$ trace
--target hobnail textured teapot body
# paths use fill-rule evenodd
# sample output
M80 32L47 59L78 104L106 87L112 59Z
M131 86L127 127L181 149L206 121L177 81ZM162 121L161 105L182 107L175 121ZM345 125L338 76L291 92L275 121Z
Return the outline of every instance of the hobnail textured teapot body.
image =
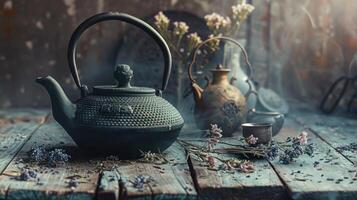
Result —
M168 47L166 43L159 33L146 23L136 18L126 14L109 12L96 15L84 21L73 33L68 48L68 56L70 69L75 82L81 91L81 98L74 104L69 100L59 85L52 77L38 78L37 82L44 86L47 90L51 98L52 108L54 117L64 128L74 140L80 148L87 152L105 154L118 154L120 158L136 158L144 151L148 151L155 152L164 150L174 142L183 126L184 122L178 110L167 101L160 96L166 88L171 69L171 55ZM99 22L108 20L121 20L135 25L151 35L159 45L164 54L165 67L162 86L160 90L143 87L135 87L131 86L130 81L133 76L133 72L129 66L124 64L116 66L114 73L114 77L117 81L117 85L102 86L96 86L90 91L86 85L81 84L78 74L75 59L77 42L83 32L91 26Z
M183 124L183 120L179 112L169 102L162 98L155 95L125 97L117 96L100 96L90 95L77 101L77 108L75 118L75 123L80 126L97 127L115 127L125 129L133 129L137 128L154 129L174 129Z

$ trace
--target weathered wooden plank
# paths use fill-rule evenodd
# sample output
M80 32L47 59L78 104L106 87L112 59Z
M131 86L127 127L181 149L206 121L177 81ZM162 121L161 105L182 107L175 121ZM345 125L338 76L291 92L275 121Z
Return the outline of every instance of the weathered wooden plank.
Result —
M45 120L46 116L49 112L44 110L38 111L27 109L21 110L18 109L14 110L0 110L0 174L13 158L23 145L29 138L32 134Z
M279 178L266 160L254 160L253 162L256 167L255 172L249 174L236 171L226 171L220 170L216 171L207 169L207 166L202 165L200 161L190 158L190 162L191 164L193 177L199 194L200 199L287 199L287 194L285 189ZM233 144L242 144L236 137L231 138L223 138L221 141ZM222 159L227 159L234 158L237 156L231 155L216 155ZM194 142L195 144L204 145L202 142ZM226 146L222 144L217 146L219 148Z
M0 177L0 189L7 194L5 194L7 199L91 199L94 197L98 179L98 173L95 172L95 166L77 154L78 150L72 140L62 128L55 121L51 120L38 129L19 152ZM18 175L21 170L26 164L23 160L27 159L27 154L33 146L43 145L49 148L64 148L72 155L72 159L67 165L59 166L55 168L50 168L43 166L28 166L33 170L38 171L38 180L21 181L14 179L13 175ZM74 178L78 184L78 186L74 188L70 188L68 184L71 178Z
M357 163L357 151L342 150L341 147L354 143L357 144L357 136L356 138L357 130L357 123L356 119L350 118L345 116L335 115L326 115L316 112L310 111L294 112L292 116L297 122L309 128L316 134L333 147L352 162Z
M113 174L117 174L119 177L119 199L196 199L197 196L186 159L185 152L178 144L174 143L170 148L165 151L165 158L170 162L167 164L158 164L134 162L125 162L119 161L113 164L116 165L115 172L110 172ZM102 197L106 195L111 197L111 199L117 199L115 195L117 191L115 189L118 185L118 181L114 181L107 183L111 185L105 186L104 189L98 191L98 199L107 199ZM147 178L149 181L141 187L135 184L135 179L140 176ZM103 176L101 182L106 182L102 180L107 178L107 176Z
M6 109L0 110L0 119L5 120L3 119L7 119L11 120L11 118L13 122L27 122L37 120L35 119L41 120L41 116L42 117L50 112L49 111L45 109L41 109L23 108L20 109L18 108L14 109Z
M118 200L119 198L119 187L120 175L114 170L112 171L104 171L101 176L100 181L98 186L97 199L110 200Z
M297 159L297 161L287 165L282 164L277 160L271 162L272 165L281 178L286 184L293 199L352 199L356 198L357 192L357 182L354 178L356 170L352 163L340 154L333 148L320 138L310 132L309 137L313 141L316 146L314 157L303 155ZM287 119L284 127L281 132L275 139L282 140L289 136L296 136L304 128L291 119Z

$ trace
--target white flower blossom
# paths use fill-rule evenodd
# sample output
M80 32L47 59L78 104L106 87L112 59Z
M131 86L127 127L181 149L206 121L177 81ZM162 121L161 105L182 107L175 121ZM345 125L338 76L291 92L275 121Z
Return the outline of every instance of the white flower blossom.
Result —
M299 134L298 138L300 141L300 145L306 145L307 143L308 137L307 139L308 133L309 132L303 131Z
M173 25L174 23L174 28L173 33L176 35L181 36L188 32L189 28L189 26L184 22L174 22Z
M248 4L244 1L240 4L238 4L234 6L232 6L232 15L233 19L237 21L239 23L243 21L243 20L247 18L247 16L256 8L253 5L249 4Z
M253 136L253 135L248 136L250 137L245 138L245 140L249 145L253 145L257 144L258 140L258 138Z
M229 17L224 17L214 12L213 13L205 16L204 18L206 22L206 24L210 29L215 31L220 30L222 30L230 28L231 24L231 21Z
M157 15L156 14L154 18L155 20L155 24L160 31L167 31L167 30L169 26L170 21L164 13L160 11Z

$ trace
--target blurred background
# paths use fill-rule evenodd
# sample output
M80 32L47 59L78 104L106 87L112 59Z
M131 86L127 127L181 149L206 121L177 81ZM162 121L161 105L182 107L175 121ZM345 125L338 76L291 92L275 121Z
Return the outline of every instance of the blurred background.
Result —
M0 0L0 109L15 107L47 107L50 103L47 92L34 82L35 78L41 76L52 75L62 86L73 101L79 97L79 92L74 83L68 68L66 54L68 41L74 29L85 19L97 13L105 11L115 11L124 12L145 20L152 24L154 16L160 11L164 11L170 19L175 19L187 22L190 26L190 30L198 32L204 40L208 35L204 20L205 15L215 12L225 16L231 11L231 6L237 4L237 0L129 0L61 0L55 1L33 0L29 1L15 0ZM356 75L357 69L348 67L357 48L357 2L352 0L251 0L246 2L253 4L255 9L239 30L237 38L245 46L254 70L255 79L263 86L272 89L287 101L296 100L306 102L312 105L318 105L331 84L342 75ZM159 88L161 81L162 67L161 54L152 39L136 28L120 22L104 22L93 27L83 35L78 50L77 58L82 81L88 85L113 84L112 72L115 65L122 62L133 65L135 75L134 80L136 85ZM189 83L186 77L186 67L180 71L174 68L167 93L167 99L178 105L178 100L192 102L185 99Z

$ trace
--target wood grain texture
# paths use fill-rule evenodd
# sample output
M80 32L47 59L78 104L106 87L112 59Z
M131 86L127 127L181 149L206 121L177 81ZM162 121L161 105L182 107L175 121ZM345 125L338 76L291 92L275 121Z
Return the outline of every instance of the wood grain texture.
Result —
M357 163L357 151L341 150L340 147L348 145L352 143L357 144L357 123L356 119L350 118L345 116L335 115L325 115L320 113L316 111L308 110L309 111L295 111L292 117L299 123L309 128L316 134L338 151L348 159L352 162Z
M122 161L111 161L114 170L106 170L100 174L95 170L104 158L90 158L80 153L73 141L59 125L51 119L44 124L40 125L44 120L44 113L29 110L25 112L8 112L0 111L0 119L7 119L6 125L0 126L0 165L4 170L0 177L0 199L290 199L356 199L357 193L357 169L353 164L356 160L356 155L351 152L340 152L335 149L340 146L355 142L354 131L357 125L354 120L342 117L331 117L304 111L294 111L286 121L285 127L275 139L282 140L289 136L295 136L305 128L309 128L309 136L316 145L316 154L312 157L304 155L289 165L283 165L276 160L269 163L264 160L254 160L257 170L251 174L246 174L239 172L228 172L208 170L202 163L190 158L187 164L187 154L177 142L164 153L171 164L158 164ZM33 146L44 145L48 148L64 148L73 156L72 160L66 165L54 168L32 165L27 167L37 170L40 181L34 179L29 181L21 181L13 179L26 165L27 153ZM148 176L152 179L140 189L133 185L134 179L140 175ZM196 139L195 143L205 144L196 141L200 133L191 134L183 133L180 139ZM80 184L75 188L68 188L68 182L73 176ZM235 138L226 138L222 141L235 144L241 142ZM228 159L234 155L221 155L221 158Z
M198 197L192 180L184 151L178 144L174 143L171 147L164 152L170 163L168 164L158 164L134 162L123 162L119 161L115 164L116 168L110 173L119 176L119 183L116 180L108 182L102 179L107 179L108 175L103 176L101 181L105 186L98 193L98 199L105 199L104 196L110 196L110 199L118 199L116 196L117 191L114 189L119 185L119 199L195 199ZM141 188L136 187L134 183L137 176L143 176L147 177L151 180Z
M28 139L29 139L34 131L44 122L46 117L49 112L44 110L36 111L29 109L20 110L16 109L17 110L0 110L0 173L1 173Z
M82 158L81 156L77 155L78 150L72 140L62 128L55 121L50 120L36 131L28 142L24 146L0 177L0 191L5 192L6 199L92 199L95 194L98 178L98 173L94 172L95 166ZM23 162L27 157L28 152L33 146L43 145L47 148L64 148L72 155L72 159L68 164L51 168L36 165L27 167L38 172L39 181L36 180L20 181L13 177L18 175L22 168L26 167L27 163ZM73 177L80 184L75 188L70 188L68 184L69 180Z
M119 187L120 175L114 170L112 171L103 171L101 175L100 181L98 186L97 199L99 200L103 199L104 200L118 200L119 198Z
M62 86L71 99L77 98L79 93L68 71L67 56L67 46L71 35L75 28L85 19L97 13L107 11L118 11L130 14L139 18L144 19L163 10L171 10L186 11L202 17L207 14L214 12L223 13L230 12L231 6L237 2L236 0L207 0L203 1L195 0L179 0L175 1L159 0L133 1L121 0L97 1L75 0L50 2L39 0L32 0L31 2L23 1L16 2L12 1L1 1L0 16L0 83L0 92L7 95L0 95L0 108L24 106L49 106L50 102L46 92L34 82L37 76L53 75ZM112 75L115 65L116 55L121 46L121 40L123 35L133 36L129 29L130 25L116 22L105 22L97 25L84 34L78 46L78 51L80 55L77 59L78 65L85 69L80 77L89 85L110 84L114 81ZM144 70L151 74L157 73L149 65L139 70ZM153 86L153 80L149 78L144 86ZM149 37L144 32L138 37ZM146 51L141 48L134 51ZM153 66L156 62L151 62Z
M282 164L277 160L271 162L272 165L281 178L287 186L291 195L292 199L356 199L357 191L357 182L354 178L356 169L353 164L338 152L319 137L310 132L309 133L309 138L313 141L316 146L314 157L303 155L296 160L297 161L287 165ZM281 132L276 138L282 140L289 136L297 136L304 127L298 124L293 119L287 119L284 127Z
M199 195L199 199L287 199L287 194L283 185L274 171L266 160L254 160L253 162L256 167L256 172L248 174L236 171L216 171L210 170L199 161L198 161L190 157L191 168L193 176ZM221 140L233 144L237 144L241 142L236 138L224 138ZM228 159L237 157L233 155L217 155L222 159ZM202 145L206 145L201 142L194 142L195 144ZM216 146L222 148L224 145Z

